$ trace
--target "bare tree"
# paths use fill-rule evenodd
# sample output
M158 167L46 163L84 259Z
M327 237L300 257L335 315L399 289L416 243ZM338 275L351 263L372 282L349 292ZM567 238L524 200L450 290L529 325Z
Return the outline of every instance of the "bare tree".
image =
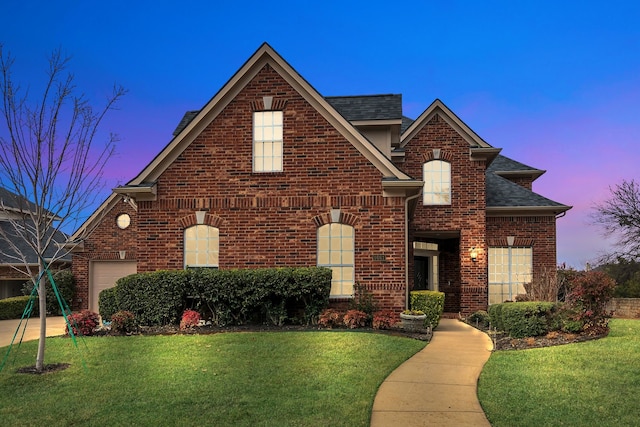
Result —
M593 222L604 230L606 235L612 235L617 237L617 250L612 254L608 254L610 259L615 259L619 257L626 259L640 259L640 184L633 179L629 181L623 180L622 183L610 188L611 195L609 199L595 206L592 216Z
M9 244L3 255L13 259L39 290L40 336L35 369L42 371L44 367L46 328L46 298L44 274L46 266L67 255L72 248L56 243L56 237L65 229L71 229L79 223L84 212L93 205L102 188L102 177L105 164L112 155L116 138L113 134L101 136L98 129L106 114L126 92L121 86L114 86L101 108L94 109L82 93L78 93L72 74L67 71L69 60L58 50L54 51L48 61L48 71L43 91L34 98L15 81L12 72L14 60L10 54L5 54L0 43L0 91L2 95L0 135L0 185L10 191L3 194L14 199L0 201L0 212L10 226L1 237ZM33 262L27 259L35 254L38 259L36 272ZM93 141L105 139L100 143Z

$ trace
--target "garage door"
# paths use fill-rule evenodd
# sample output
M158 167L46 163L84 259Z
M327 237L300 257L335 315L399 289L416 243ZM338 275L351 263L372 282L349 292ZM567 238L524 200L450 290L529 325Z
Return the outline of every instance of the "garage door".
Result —
M137 272L137 263L134 261L96 261L91 264L90 299L89 309L99 313L98 300L99 302L99 294L102 290L113 287L118 279Z

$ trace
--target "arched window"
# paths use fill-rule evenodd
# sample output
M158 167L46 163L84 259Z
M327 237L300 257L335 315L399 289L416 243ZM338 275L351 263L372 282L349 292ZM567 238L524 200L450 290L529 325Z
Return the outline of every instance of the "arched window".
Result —
M206 225L195 225L184 229L184 262L185 268L202 267L218 268L219 264L219 232L218 228Z
M423 205L451 205L451 168L450 163L439 160L433 160L423 164L423 178L424 182L423 193Z
M326 224L318 228L317 236L317 265L330 268L333 271L330 297L352 297L354 292L354 230L353 226L337 223Z

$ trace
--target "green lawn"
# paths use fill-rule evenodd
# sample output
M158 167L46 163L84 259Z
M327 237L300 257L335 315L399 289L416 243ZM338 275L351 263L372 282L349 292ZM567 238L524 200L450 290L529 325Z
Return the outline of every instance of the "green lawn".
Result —
M222 334L133 337L99 337L85 338L87 349L80 343L86 369L82 365L79 353L68 338L51 338L47 340L47 363L68 362L73 365L66 370L39 376L15 373L18 367L34 364L37 342L24 343L17 351L15 345L8 364L0 374L0 423L4 426L134 425L297 426L369 426L371 410L377 388L393 369L425 346L424 342L406 338L372 333L327 331L319 332L229 333ZM0 348L0 358L6 354L6 348Z
M570 345L520 351L503 351L494 353L486 364L479 381L479 398L489 420L494 427L509 426L638 426L640 422L640 410L637 399L640 394L640 321L615 319L610 322L611 332L608 337L600 340Z

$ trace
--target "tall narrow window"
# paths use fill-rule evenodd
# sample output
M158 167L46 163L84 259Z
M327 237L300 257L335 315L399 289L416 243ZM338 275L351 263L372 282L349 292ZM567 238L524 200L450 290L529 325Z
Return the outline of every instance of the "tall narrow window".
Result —
M260 112L254 112L253 121L253 172L279 172L283 170L283 115L282 111L262 111Z
M352 297L354 289L354 230L352 226L338 223L330 223L322 226L318 228L317 250L317 265L330 268L333 271L330 297Z
M219 264L219 232L218 228L213 227L206 225L195 225L184 230L184 262L185 268L201 267L218 268Z
M509 300L513 301L517 295L526 293L524 284L531 282L532 278L532 247L489 247L489 304L500 303Z
M423 178L424 182L423 193L423 205L451 205L451 167L449 163L441 160L433 160L423 164Z

